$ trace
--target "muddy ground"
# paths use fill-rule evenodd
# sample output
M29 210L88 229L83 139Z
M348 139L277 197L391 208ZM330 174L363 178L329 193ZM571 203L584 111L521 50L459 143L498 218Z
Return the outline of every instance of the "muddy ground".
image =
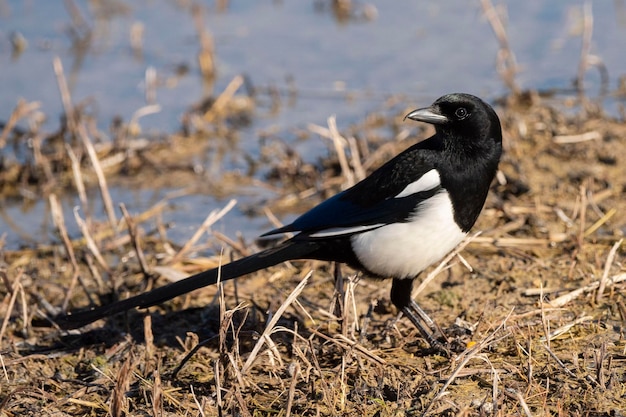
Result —
M394 321L397 313L389 301L390 281L373 281L342 268L343 286L335 284L333 267L323 262L291 262L218 287L208 287L145 311L134 311L66 333L45 320L60 311L123 298L258 250L254 242L210 232L210 227L187 247L167 240L167 225L158 220L167 203L125 219L112 201L115 218L87 218L81 236L64 236L64 224L57 222L58 244L1 251L0 415L116 415L206 415L259 416L263 415L468 416L620 416L626 414L626 312L622 238L626 229L626 129L623 116L608 116L592 101L529 92L501 99L496 105L503 124L505 154L484 211L474 229L479 232L415 297L462 351L447 359L430 350L405 318ZM430 135L433 129L401 121L408 108L390 117L374 113L344 132L317 130L344 144L338 155L332 141L318 141L329 148L329 157L310 163L278 138L264 141L262 161L251 161L249 174L264 169L262 180L237 172L223 172L208 178L188 164L190 154L207 151L219 154L236 135L237 123L255 114L248 97L227 97L231 110L191 110L180 133L145 142L131 126L120 124L112 142L101 142L79 113L56 133L37 136L32 156L24 164L3 165L0 182L4 198L17 198L24 190L51 201L63 193L76 193L80 181L89 189L99 189L95 166L100 161L107 182L140 185L144 177L169 186L198 183L203 192L223 192L225 188L263 186L278 190L280 197L250 211L257 215L301 212L353 182L411 144ZM32 133L9 129L1 142L9 147ZM302 133L303 140L316 140L316 128ZM71 153L78 159L73 171Z

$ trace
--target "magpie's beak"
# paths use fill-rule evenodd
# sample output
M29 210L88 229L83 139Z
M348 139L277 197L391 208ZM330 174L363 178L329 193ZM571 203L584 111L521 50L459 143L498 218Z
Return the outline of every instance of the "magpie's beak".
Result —
M424 122L432 124L443 124L449 121L447 117L440 113L438 107L429 107L425 108L419 109L413 111L406 115L404 119L408 118L412 120Z

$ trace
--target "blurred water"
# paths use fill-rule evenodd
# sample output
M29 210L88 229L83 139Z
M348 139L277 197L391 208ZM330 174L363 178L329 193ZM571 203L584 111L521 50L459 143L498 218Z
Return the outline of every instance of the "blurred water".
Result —
M357 17L343 22L332 13L329 1L285 1L251 0L231 2L223 12L212 2L203 3L205 26L214 37L218 73L214 91L220 92L236 74L246 74L254 86L287 90L291 78L298 94L293 104L284 97L279 113L262 107L255 115L252 125L241 130L241 147L254 156L261 131L289 132L308 123L325 124L327 117L335 113L340 130L363 117L366 113L383 109L384 99L395 94L405 94L408 105L424 105L446 92L465 91L491 100L507 91L494 69L498 45L478 1L410 2L363 1L355 3ZM189 73L178 78L175 86L158 88L157 100L163 111L140 119L144 132L174 132L179 129L182 112L206 95L196 58L199 47L190 8L187 1L145 0L123 2L79 1L75 2L94 34L83 49L71 34L72 20L62 2L0 0L0 121L6 121L19 98L40 101L43 112L50 117L45 127L56 129L62 108L51 59L61 57L75 103L90 99L101 129L106 130L115 115L127 119L144 104L144 73L151 66L162 79L174 77L179 67L189 67ZM580 53L582 2L530 1L507 1L496 4L506 8L509 38L521 70L516 79L523 88L570 88L576 75ZM624 1L593 2L594 28L591 53L600 58L608 68L611 88L616 88L618 77L626 74L626 60L623 53L626 32ZM0 234L6 233L9 247L51 240L46 201L35 201L27 205L2 202ZM207 195L181 198L165 216L176 225L171 235L180 242L189 237L209 211L225 203ZM146 209L169 190L112 189L115 202L124 202L133 213ZM263 219L243 219L235 209L220 227L231 235L241 229L250 237L267 225ZM141 57L134 55L128 39L132 26L143 24L144 39ZM18 56L12 55L11 40L17 34L27 40L27 48ZM591 95L599 91L598 71L591 70L585 79ZM297 144L298 149L314 155L319 142L310 141ZM69 213L78 200L68 195L63 199ZM235 156L225 168L238 170L238 160ZM242 198L250 204L261 197L252 194ZM73 221L72 216L67 220L71 233ZM362 17L370 12L372 19Z

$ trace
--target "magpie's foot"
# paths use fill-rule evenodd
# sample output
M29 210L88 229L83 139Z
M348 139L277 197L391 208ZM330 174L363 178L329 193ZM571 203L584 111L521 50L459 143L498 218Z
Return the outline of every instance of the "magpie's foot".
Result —
M475 331L476 326L464 321L457 319L454 324L444 330L445 336L447 340L447 347L453 352L460 353L468 349L472 342L472 337Z
M461 340L457 338L451 338L448 342L447 347L449 350L455 354L459 354L463 352L467 349L468 343Z
M452 347L448 341L443 341L440 339L432 339L429 341L430 347L430 351L441 356L448 358L452 358L453 354L458 352L452 349Z

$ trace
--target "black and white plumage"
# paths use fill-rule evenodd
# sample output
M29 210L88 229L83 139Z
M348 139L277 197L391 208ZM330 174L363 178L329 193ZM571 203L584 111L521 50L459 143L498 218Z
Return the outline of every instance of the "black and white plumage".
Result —
M371 275L381 278L393 278L391 300L416 326L431 345L437 345L434 323L411 297L412 281L427 267L438 261L460 243L474 224L483 206L491 183L495 175L502 150L500 122L494 110L479 98L468 94L449 94L438 99L429 107L412 111L405 118L433 124L436 130L435 135L407 149L352 187L321 203L286 226L268 232L264 236L293 232L295 236L275 247L222 266L219 272L220 281L226 281L288 260L299 259L314 259L346 263ZM93 309L60 316L54 320L63 328L79 327L101 318L137 307L145 308L217 282L219 269L212 269L143 294Z

